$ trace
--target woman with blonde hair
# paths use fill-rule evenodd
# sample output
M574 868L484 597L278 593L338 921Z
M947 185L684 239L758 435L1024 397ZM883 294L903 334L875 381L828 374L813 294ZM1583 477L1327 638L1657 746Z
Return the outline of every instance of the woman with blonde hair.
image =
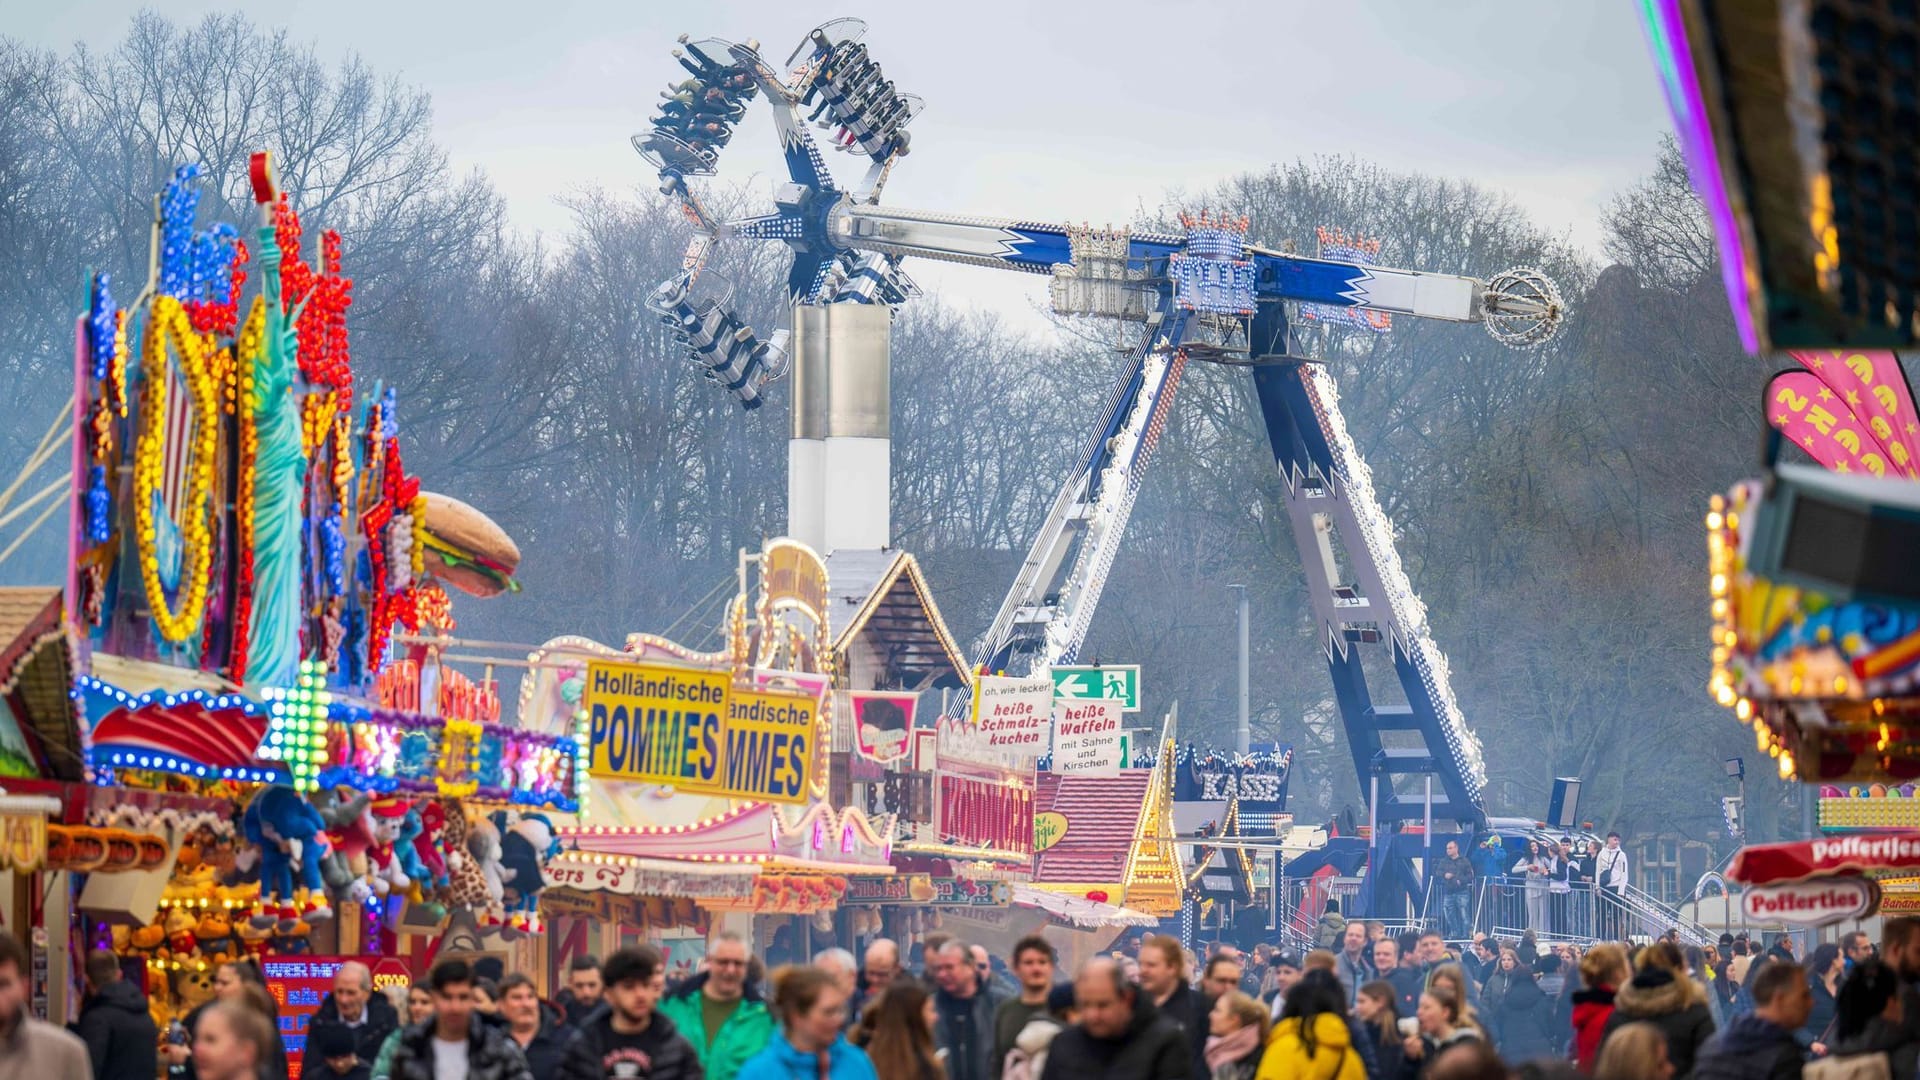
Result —
M1616 993L1631 977L1626 951L1617 943L1603 942L1595 945L1582 956L1579 967L1581 986L1572 996L1571 1024L1573 1029L1573 1056L1576 1067L1582 1074L1590 1074L1595 1066L1606 1026L1614 1012Z
M1489 1041L1488 1032L1477 1011L1470 1001L1464 972L1459 964L1450 962L1435 966L1428 978L1428 986L1440 985L1450 989L1455 1000L1460 1002L1461 1021L1464 1026L1471 1028L1482 1041Z
M1593 1073L1595 1080L1671 1080L1675 1075L1675 1067L1668 1057L1666 1039L1658 1027L1646 1022L1634 1022L1617 1029L1607 1040L1600 1052Z
M1638 969L1629 983L1616 993L1613 1012L1604 1025L1601 1045L1602 1053L1617 1030L1640 1020L1656 1025L1665 1038L1668 1057L1677 1076L1691 1074L1697 1053L1715 1030L1704 989L1687 975L1683 956L1675 945L1663 941L1647 946L1638 953Z
M1209 1036L1205 1042L1204 1057L1211 1080L1252 1080L1257 1074L1268 1032L1269 1008L1241 991L1231 990L1218 998L1209 1016Z
M1443 1052L1457 1043L1482 1041L1474 1029L1463 1022L1462 1002L1446 985L1430 986L1420 999L1416 1013L1418 1031L1405 1037L1403 1048L1405 1058L1417 1068L1419 1075L1424 1076L1433 1068L1433 1063Z

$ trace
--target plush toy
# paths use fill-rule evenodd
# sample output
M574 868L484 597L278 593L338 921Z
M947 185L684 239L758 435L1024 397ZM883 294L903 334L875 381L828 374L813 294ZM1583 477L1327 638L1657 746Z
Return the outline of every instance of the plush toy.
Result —
M432 881L431 873L421 858L419 841L425 831L421 810L416 807L410 807L402 819L399 834L393 846L394 857L401 871L411 882L408 894L410 902L419 903L424 899L424 890Z
M501 925L500 911L504 901L506 872L502 864L503 842L500 832L489 820L483 818L469 823L468 842L468 854L478 869L484 888L486 899L484 916L479 920L482 925Z
M174 1011L182 1017L214 997L213 982L215 971L210 968L205 970L182 968L169 973L168 983L172 991Z
M519 933L538 933L541 929L538 913L538 896L546 884L543 871L546 863L560 851L550 821L544 814L528 813L512 821L502 838L501 862L507 891L506 902L511 915L507 926Z
M363 792L346 798L343 789L335 788L323 793L319 812L325 822L331 849L322 866L323 877L328 888L337 896L348 896L356 900L364 900L368 893L363 883L367 873L366 852L374 842L372 819L369 810L372 797Z
M490 892L489 882L472 847L475 835L460 803L456 800L447 799L433 804L440 809L443 822L441 837L447 869L446 901L449 907L484 913L500 900L499 894ZM496 837L492 852L496 861L498 853Z
M199 947L204 958L212 963L220 963L234 958L238 951L233 935L231 923L224 911L208 910L200 919L195 929Z
M309 920L332 918L332 911L326 901L320 867L326 841L325 822L318 811L290 786L274 785L262 789L248 805L243 817L244 835L258 848L261 871L261 904L251 921L265 929L277 923L288 928L303 917ZM305 892L303 897L295 893L296 883Z
M164 924L168 947L174 959L184 959L195 955L197 945L195 930L197 920L192 912L184 907L173 907L167 915Z
M443 853L443 836L446 825L446 812L441 802L428 800L417 809L421 830L412 842L422 873L416 876L425 878L432 886L444 889L449 885L447 863ZM410 867L409 874L414 874Z
M131 955L137 956L150 964L159 959L167 943L167 932L162 924L158 921L132 929L129 934L129 948Z
M368 850L369 872L372 876L376 893L382 897L395 892L403 894L408 892L412 883L409 875L403 870L397 849L411 803L404 799L392 798L377 801L371 806L374 825L374 843Z
M270 926L263 927L255 925L252 921L241 921L235 928L243 953L257 964L266 956L273 943L274 929Z
M291 926L283 925L277 929L272 939L274 951L277 955L304 955L311 952L311 944L309 938L311 926L303 920L295 920Z

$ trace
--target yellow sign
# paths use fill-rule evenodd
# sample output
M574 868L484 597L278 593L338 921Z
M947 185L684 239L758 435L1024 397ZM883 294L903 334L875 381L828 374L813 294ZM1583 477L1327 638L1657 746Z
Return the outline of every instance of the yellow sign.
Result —
M47 821L44 813L0 814L0 869L10 869L17 872L27 872L39 869L45 862L47 850Z
M798 608L817 623L822 622L827 606L827 575L824 563L812 549L796 540L777 539L767 542L762 558L762 594L774 611Z
M725 740L725 789L738 797L797 803L806 802L806 792L817 747L815 743L819 705L813 697L734 690L728 700Z
M584 697L591 739L590 774L602 777L668 785L691 792L764 801L804 803L818 752L819 703L811 696L765 693L733 687L730 673L654 664L591 662Z
M1044 812L1034 815L1034 849L1036 853L1046 850L1059 842L1067 834L1069 822L1066 816L1056 812Z

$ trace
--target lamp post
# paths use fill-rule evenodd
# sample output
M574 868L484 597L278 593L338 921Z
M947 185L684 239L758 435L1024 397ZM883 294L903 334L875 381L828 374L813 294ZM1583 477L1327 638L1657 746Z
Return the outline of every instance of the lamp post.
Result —
M1724 760L1723 767L1728 776L1737 779L1739 793L1735 800L1736 812L1730 821L1737 843L1744 846L1747 829L1744 804L1744 759L1740 757L1733 757Z

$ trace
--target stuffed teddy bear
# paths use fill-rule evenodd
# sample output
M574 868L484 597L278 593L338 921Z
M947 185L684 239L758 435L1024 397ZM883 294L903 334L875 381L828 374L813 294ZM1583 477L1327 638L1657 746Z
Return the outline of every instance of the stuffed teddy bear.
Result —
M251 921L264 929L277 923L288 929L303 917L309 921L333 917L326 900L320 866L326 839L325 822L319 811L290 786L273 785L263 788L248 805L243 816L243 833L259 852L261 872L261 904ZM297 884L304 892L304 912L295 889Z
M197 920L193 913L185 907L173 907L167 915L164 924L168 947L174 960L183 960L191 957L196 953L197 941L195 931Z
M208 910L201 917L195 929L199 947L205 959L212 963L217 964L234 958L238 951L230 920L224 911Z
M277 955L304 955L311 952L311 943L309 939L312 927L304 920L295 920L291 926L283 925L277 928L272 939L274 950Z
M274 930L272 926L257 926L250 919L236 924L235 930L240 942L241 952L258 964L267 954L273 944Z
M189 967L171 971L167 981L172 991L175 1016L185 1016L201 1005L212 1000L214 995L213 982L215 973L213 969L200 970Z
M128 945L130 954L139 957L149 964L161 959L167 944L167 933L162 923L158 921L132 929L129 933Z

